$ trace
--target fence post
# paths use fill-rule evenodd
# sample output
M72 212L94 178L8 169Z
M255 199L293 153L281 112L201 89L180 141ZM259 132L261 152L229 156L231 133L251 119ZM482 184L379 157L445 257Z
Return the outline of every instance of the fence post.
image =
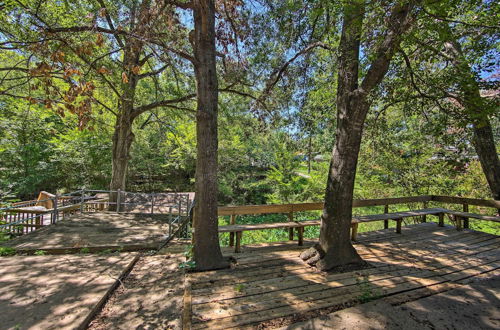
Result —
M389 227L389 220L384 220L384 229L388 229ZM384 206L384 212L385 214L389 213L389 206L388 204Z
M234 246L234 242L235 232L230 232L229 242L229 246L232 247ZM232 214L230 220L230 225L235 225L236 223L236 215L234 214Z
M58 194L56 193L54 198L53 213L53 223L55 224L58 220Z
M118 213L120 212L121 196L121 189L118 189L117 192L116 209L117 214Z
M182 200L182 195L178 194L178 211L179 221L180 219L181 214Z
M469 218L465 217L463 219L463 228L468 229L469 227ZM469 208L467 203L463 203L463 212L469 212Z
M82 189L80 201L80 212L83 213L84 211L83 204L84 206L85 195L85 191L86 190Z
M422 222L423 222L425 223L427 218L425 214L422 216ZM423 207L425 210L428 206L428 203L427 202L423 202Z
M294 228L289 228L289 240L294 240ZM294 220L293 211L290 211L288 214L288 216L289 222L293 222Z
M154 214L154 193L151 193L151 214Z

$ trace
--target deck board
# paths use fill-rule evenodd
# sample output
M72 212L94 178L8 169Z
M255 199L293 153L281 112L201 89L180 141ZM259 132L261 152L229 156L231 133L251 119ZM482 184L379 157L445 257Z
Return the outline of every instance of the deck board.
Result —
M192 312L192 329L202 328L219 329L223 328L266 327L266 321L278 318L292 318L297 314L352 305L358 302L367 290L377 297L405 301L437 292L448 290L467 282L471 278L494 274L500 272L500 237L470 230L458 231L451 226L439 227L432 222L405 227L401 236L389 229L360 235L355 247L360 254L373 267L355 272L339 274L319 272L303 263L298 256L302 250L313 244L313 241L305 241L302 247L289 242L244 246L241 254L235 254L225 247L224 254L236 257L238 262L234 269L189 274Z
M141 249L153 249L159 246L168 232L168 216L161 214L150 215L146 214L117 213L112 212L76 214L55 224L46 227L3 243L1 245L12 247L20 251L32 251L36 250L57 251L77 250L85 247L90 248L127 247Z

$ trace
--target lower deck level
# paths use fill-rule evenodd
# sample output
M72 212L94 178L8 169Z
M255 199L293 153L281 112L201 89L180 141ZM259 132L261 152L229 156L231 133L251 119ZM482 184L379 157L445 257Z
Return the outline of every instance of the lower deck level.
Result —
M272 328L284 326L373 300L379 300L396 305L452 289L474 280L500 275L500 237L470 230L458 231L452 226L439 227L434 223L424 223L403 228L400 235L389 229L360 234L355 246L359 254L370 264L371 268L345 273L320 272L304 263L299 257L301 251L315 242L306 240L304 246L297 246L295 242L286 242L255 245L242 247L242 253L234 254L231 248L224 248L224 255L236 257L237 263L232 269L187 274L187 285L184 293L185 323L195 329L204 328L216 329L239 328Z

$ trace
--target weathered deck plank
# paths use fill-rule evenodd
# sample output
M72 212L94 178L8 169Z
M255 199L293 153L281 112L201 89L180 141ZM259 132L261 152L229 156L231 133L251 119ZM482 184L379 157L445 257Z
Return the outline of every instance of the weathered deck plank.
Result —
M50 250L58 251L75 250L83 248L101 248L126 246L135 247L139 250L158 247L168 232L168 218L164 215L148 215L124 213L102 212L98 213L87 213L74 215L53 225L49 226L1 244L21 251Z
M234 254L227 250L226 254L234 255L238 260L236 269L190 274L193 328L233 328L252 327L272 319L292 317L297 314L353 304L369 291L374 295L388 298L398 295L406 301L413 296L418 297L451 289L472 278L500 271L500 237L468 230L457 231L451 226L443 228L431 223L405 227L402 235L391 234L392 231L385 230L359 235L359 241L355 246L362 257L374 267L350 273L332 274L318 272L304 264L297 255L313 241L306 241L305 246L299 247L291 242L244 247L242 254Z

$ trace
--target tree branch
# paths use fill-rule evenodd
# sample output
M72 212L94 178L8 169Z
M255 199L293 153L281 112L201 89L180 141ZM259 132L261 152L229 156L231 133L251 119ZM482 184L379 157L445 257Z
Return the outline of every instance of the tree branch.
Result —
M191 99L195 97L197 95L195 94L189 94L184 96L173 99L163 100L154 102L147 105L140 106L134 109L132 113L132 118L134 118L145 112L159 107L170 106L173 104L180 103Z
M388 20L387 32L384 39L375 52L376 55L370 66L366 75L357 91L359 92L369 94L374 87L378 85L385 75L389 66L391 60L396 50L399 46L402 34L409 28L412 21L413 20L409 13L418 1L419 0L407 1L403 4L396 4Z
M116 30L113 24L111 16L110 16L106 7L103 0L97 0L100 6L105 9L105 14L106 20L110 29L116 31ZM124 44L120 37L119 36L115 34L115 38L118 44L121 48L124 48Z
M309 45L295 54L294 56L287 61L278 69L274 71L271 75L271 79L266 83L266 86L261 96L259 99L266 97L275 86L281 78L284 73L287 69L289 65L293 63L296 59L312 50L313 49L319 47L329 50L333 51L333 49L327 45L322 42L316 42Z
M158 69L153 71L138 75L138 80L143 79L147 77L154 76L162 72L167 68L169 67L169 64L165 64L165 65Z

